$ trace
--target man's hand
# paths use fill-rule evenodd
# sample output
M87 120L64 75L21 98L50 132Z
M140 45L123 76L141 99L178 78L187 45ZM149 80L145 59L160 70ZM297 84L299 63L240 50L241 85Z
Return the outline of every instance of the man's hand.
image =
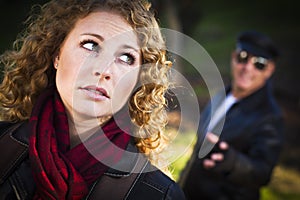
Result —
M225 153L229 148L228 142L222 141L219 142L219 137L214 134L209 132L206 136L208 141L218 146L216 146L214 147L215 151L212 152L208 157L203 160L203 165L205 169L210 169L215 167L217 163L224 161L225 157ZM216 150L217 148L217 152Z
M207 136L207 140L214 144L216 144L215 145L211 152L203 161L203 167L206 169L215 170L213 171L224 173L228 173L233 168L237 153L232 147L230 147L228 143L224 141L220 141L219 137L212 133L207 133L206 138Z

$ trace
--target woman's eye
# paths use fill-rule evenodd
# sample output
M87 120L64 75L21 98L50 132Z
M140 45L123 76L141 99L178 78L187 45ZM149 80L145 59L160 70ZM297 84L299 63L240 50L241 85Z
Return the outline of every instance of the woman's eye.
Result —
M134 63L135 59L132 55L128 54L124 54L120 56L119 59L123 62L129 65L135 64Z
M86 49L90 51L94 51L98 52L99 50L99 46L96 42L92 41L85 41L81 43L81 46Z

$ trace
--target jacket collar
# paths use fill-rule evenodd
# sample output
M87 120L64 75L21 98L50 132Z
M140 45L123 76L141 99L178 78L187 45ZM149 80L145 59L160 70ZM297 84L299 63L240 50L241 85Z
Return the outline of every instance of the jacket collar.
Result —
M141 153L138 150L135 144L134 143L134 139L132 138L127 147L121 159L116 165L109 168L104 174L115 177L119 177L128 176L133 172L138 162L146 162L147 158ZM126 153L129 152L131 153ZM118 170L121 169L123 170Z
M265 104L266 100L270 98L271 94L271 84L268 80L264 86L248 96L244 98L243 98L236 103L237 104L244 105L240 107L244 111L246 112L251 111L258 108L260 105ZM226 92L227 94L231 91L231 87L229 87Z
M20 143L22 143L28 147L29 145L29 139L30 133L28 120L22 122L18 122L21 124L20 125L17 130L13 132L11 136L13 136L11 137Z

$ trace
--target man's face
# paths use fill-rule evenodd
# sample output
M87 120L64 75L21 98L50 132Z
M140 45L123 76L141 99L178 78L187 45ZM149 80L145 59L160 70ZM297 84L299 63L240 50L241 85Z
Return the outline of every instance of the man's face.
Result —
M245 51L234 51L232 54L231 63L231 67L233 79L232 84L233 91L233 95L239 98L242 98L249 95L264 86L266 82L270 77L275 69L274 62L260 57L253 56Z

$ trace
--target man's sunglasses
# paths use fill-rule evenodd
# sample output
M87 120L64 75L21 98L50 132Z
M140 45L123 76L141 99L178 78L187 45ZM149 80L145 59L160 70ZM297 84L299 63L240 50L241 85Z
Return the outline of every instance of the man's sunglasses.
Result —
M264 70L268 62L268 59L262 57L258 57L249 55L249 53L245 51L238 51L236 55L236 59L238 63L244 63L244 64L248 63L249 58L251 62L255 67L256 67L256 69L260 70Z

